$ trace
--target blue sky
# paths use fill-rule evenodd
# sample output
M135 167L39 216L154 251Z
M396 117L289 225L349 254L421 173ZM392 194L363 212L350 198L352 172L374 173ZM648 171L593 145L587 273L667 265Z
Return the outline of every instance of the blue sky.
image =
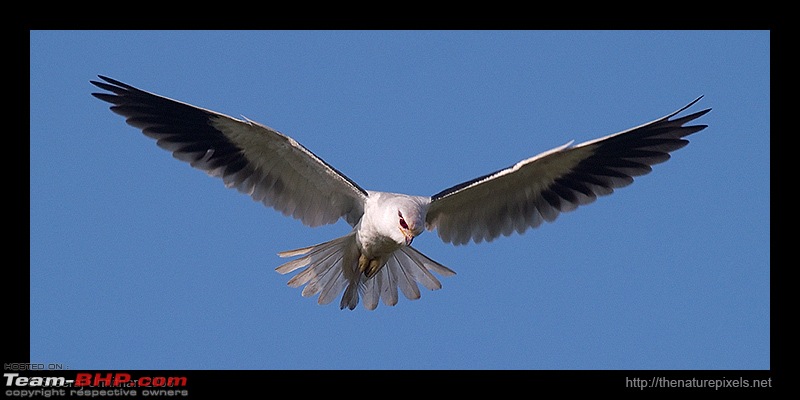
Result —
M124 31L33 31L30 35L30 361L61 363L76 369L770 369L770 33L765 31ZM428 195L571 141L586 141L657 119L704 95L692 110L714 109L700 120L710 128L690 137L691 143L632 184L537 229L491 242L454 247L428 231L414 241L415 247L459 274L441 279L443 289L423 292L419 301L400 300L396 307L349 311L304 298L273 270L284 261L275 253L340 237L350 229L345 222L313 229L264 206L175 159L89 94L99 73L152 92L237 117L243 115L290 135L366 189Z

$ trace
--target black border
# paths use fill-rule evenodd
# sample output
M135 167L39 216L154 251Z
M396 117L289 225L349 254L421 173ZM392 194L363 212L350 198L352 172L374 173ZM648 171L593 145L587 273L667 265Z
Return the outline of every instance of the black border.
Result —
M416 371L359 371L198 370L40 371L11 371L4 367L4 372L19 372L21 376L64 376L70 379L77 372L125 372L137 376L187 376L189 399L221 391L228 395L240 393L260 393L280 397L281 389L298 390L305 396L317 392L329 395L335 393L365 395L361 388L377 387L389 393L413 392L423 394L458 394L471 389L489 389L492 396L521 388L521 395L584 393L597 394L621 392L638 393L662 392L676 394L688 392L711 393L726 393L739 392L757 394L778 391L787 387L785 372L786 328L782 321L786 280L784 261L794 262L793 258L778 258L779 263L770 269L770 370L588 370L526 371L522 370L492 371L475 370L459 371L428 370ZM8 251L3 273L3 302L5 334L0 359L4 363L30 363L30 257L26 271ZM726 388L639 388L625 383L632 378L650 379L654 377L674 380L709 379L770 379L771 387L766 389ZM771 82L781 82L780 66L784 53L774 50L782 45L781 31L774 29L761 14L755 25L750 18L748 29L771 29L771 63ZM30 143L24 135L19 135L29 123L29 115L24 114L23 99L11 106L23 108L16 115L20 122L5 133L20 139L19 148L30 150ZM12 40L21 44L28 43L27 53L20 52L18 59L29 60L30 42L29 29L50 25L46 17L34 26L24 24ZM13 193L30 205L30 179L27 188L12 180L22 174L12 174L6 193ZM774 115L781 115L786 103L782 103L784 89L779 85L770 85ZM28 219L27 229L11 230L7 233L15 239L26 235L30 241L30 224ZM17 62L19 74L30 74L30 64ZM780 164L793 159L788 156L772 158ZM778 171L778 177L785 169L771 164L771 174ZM772 200L786 197L770 195L771 210L779 203ZM519 20L514 20L511 26L519 28ZM493 19L493 28L503 26ZM724 24L729 28L734 17ZM770 217L770 227L777 219ZM59 18L56 24L63 25L63 19ZM777 119L771 119L774 127Z

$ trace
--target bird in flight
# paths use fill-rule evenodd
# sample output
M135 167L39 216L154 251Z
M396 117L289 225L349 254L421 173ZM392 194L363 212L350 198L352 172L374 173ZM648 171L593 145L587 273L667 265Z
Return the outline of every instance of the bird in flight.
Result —
M573 146L571 142L518 162L508 167L456 185L431 196L418 196L366 190L290 137L247 118L239 119L151 93L104 76L98 76L103 81L89 81L106 92L91 95L112 104L110 108L176 158L223 180L224 184L312 227L335 223L340 217L353 227L348 234L324 243L278 253L279 257L297 257L275 268L281 275L306 267L287 282L290 287L303 287L302 296L318 296L318 304L329 304L343 291L339 308L355 309L361 298L366 309L374 310L380 301L392 307L398 300L398 288L409 300L419 299L419 284L430 290L441 289L441 284L433 273L442 276L455 275L454 271L426 256L411 246L414 238L426 230L435 230L443 241L457 245L486 241L538 227L543 221L553 222L559 214L591 202L633 182L633 177L650 173L652 165L667 161L671 152L688 144L685 137L704 129L706 125L684 125L711 111L707 109L672 119L699 101L702 96L669 115L631 129Z

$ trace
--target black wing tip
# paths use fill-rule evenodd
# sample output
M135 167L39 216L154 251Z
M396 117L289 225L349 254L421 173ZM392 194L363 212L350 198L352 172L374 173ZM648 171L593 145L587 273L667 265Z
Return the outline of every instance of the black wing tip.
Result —
M94 80L89 80L90 83L99 88L114 93L118 95L125 93L136 92L142 92L141 90L135 87L109 77L102 75L96 75L105 82L98 81ZM93 95L96 93L92 93Z
M102 75L97 75L97 77L106 82L103 82L95 80L89 80L89 82L95 86L106 89L105 88L106 85L107 87L109 83L114 83L114 80L110 78L106 77Z
M695 116L700 117L712 111L712 108L708 108L703 110L696 112L698 113L696 113L692 115L697 115Z
M97 74L97 77L108 83L121 87L128 88L132 88L131 86L126 84L122 82L106 76ZM96 85L100 84L104 84L103 82L93 81L90 80L90 82Z
M108 92L101 93L93 92L91 95L103 101L111 103L116 103L116 101L122 94L136 89L131 86L99 74L98 77L107 82L103 82L94 80L89 80L89 83Z
M106 102L114 104L115 100L118 96L113 94L105 93L91 93L92 96Z
M704 95L701 95L686 105L672 113L661 119L663 120L670 120L671 118L688 109L697 103L704 98ZM711 108L704 109L689 116L679 118L686 121L687 122L700 117L711 111Z
M679 111L682 111L692 106L701 100L704 96L705 95L701 95L687 105L682 109Z

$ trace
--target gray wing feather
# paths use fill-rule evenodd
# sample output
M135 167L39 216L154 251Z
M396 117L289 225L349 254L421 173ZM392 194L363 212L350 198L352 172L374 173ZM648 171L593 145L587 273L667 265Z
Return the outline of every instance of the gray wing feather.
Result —
M515 232L521 233L538 226L544 221L551 222L562 212L571 211L579 206L593 202L597 197L610 194L616 189L633 183L633 177L650 173L651 166L670 159L669 153L684 146L689 142L683 138L704 129L707 125L683 125L706 114L710 108L680 118L670 119L699 101L702 96L686 106L664 117L628 130L574 146L569 143L520 162L512 166L449 188L431 197L431 202L426 219L428 230L436 229L442 240L458 245L473 242L491 241L501 235L507 236Z
M246 119L241 120L147 92L110 78L99 76L104 82L90 81L96 86L111 93L92 93L95 97L112 104L111 110L125 117L129 124L142 130L144 134L156 140L157 145L173 153L174 157L223 180L224 184L250 196L255 200L302 221L306 225L313 226L334 223L341 217L352 225L356 224L363 213L363 205L368 193L351 180L291 138L268 127Z

